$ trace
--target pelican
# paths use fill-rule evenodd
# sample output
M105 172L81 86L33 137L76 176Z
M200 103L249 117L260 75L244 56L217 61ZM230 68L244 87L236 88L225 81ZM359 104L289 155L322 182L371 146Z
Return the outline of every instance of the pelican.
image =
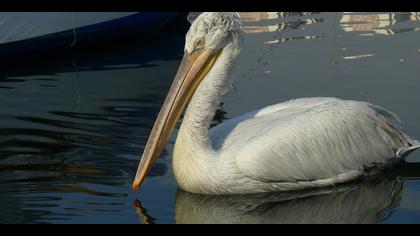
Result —
M185 107L187 107L175 143L172 162L174 175L180 188L188 192L217 195L257 193L298 190L331 186L353 180L368 174L374 169L403 160L408 154L420 147L420 143L411 138L398 127L399 120L397 116L383 108L366 102L319 97L315 98L300 98L259 109L229 120L209 129L212 120L229 79L229 75L240 52L242 41L240 17L238 13L206 13L197 16L186 35L185 53L171 87L153 127L149 138L144 150L132 188L137 191L148 173L151 167L167 144L171 134Z

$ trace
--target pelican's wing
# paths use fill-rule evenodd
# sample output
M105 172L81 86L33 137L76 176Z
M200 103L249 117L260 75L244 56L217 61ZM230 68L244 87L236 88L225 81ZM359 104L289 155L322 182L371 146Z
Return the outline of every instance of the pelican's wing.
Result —
M398 119L395 115L379 107L363 102L350 101L328 98L313 98L309 99L298 99L276 105L239 117L212 131L212 137L216 146L223 150L230 150L220 153L227 153L234 156L237 166L242 173L254 179L270 182L287 182L316 180L329 178L355 171L362 171L364 167L374 164L385 163L392 158L396 158L396 153L399 148L410 145L411 139L400 131L396 126Z

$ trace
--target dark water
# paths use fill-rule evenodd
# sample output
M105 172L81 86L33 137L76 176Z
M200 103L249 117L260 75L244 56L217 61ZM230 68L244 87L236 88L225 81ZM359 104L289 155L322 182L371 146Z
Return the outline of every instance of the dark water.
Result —
M172 174L170 157L175 136L155 166L140 192L134 194L129 188L152 125L179 64L184 42L182 33L168 33L145 41L137 40L95 49L86 49L27 63L16 62L0 66L0 223L229 223L299 223L303 222L352 223L420 223L420 152L413 153L405 164L400 165L375 178L330 189L290 193L221 197L202 196L178 191ZM399 115L404 127L411 136L420 139L420 13L276 13L241 13L244 19L245 43L242 56L233 74L232 91L225 96L219 110L216 123L250 110L297 97L328 96L368 101L385 107Z

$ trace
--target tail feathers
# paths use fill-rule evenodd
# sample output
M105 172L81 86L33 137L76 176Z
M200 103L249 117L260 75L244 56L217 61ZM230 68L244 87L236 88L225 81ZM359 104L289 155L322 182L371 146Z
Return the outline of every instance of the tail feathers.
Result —
M411 152L415 151L415 150L420 148L420 143L417 143L413 145L412 146L399 148L397 152L396 153L397 156L403 158L410 154Z

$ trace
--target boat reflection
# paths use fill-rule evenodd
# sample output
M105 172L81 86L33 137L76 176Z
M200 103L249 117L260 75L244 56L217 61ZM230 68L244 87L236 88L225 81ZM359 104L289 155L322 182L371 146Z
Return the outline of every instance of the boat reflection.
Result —
M420 31L420 27L409 27L411 26L392 27L401 23L414 22L420 21L420 12L383 13L361 13L345 12L343 13L330 13L336 15L332 18L338 18L341 29L345 32L360 32L360 36L386 35L390 35L410 31ZM239 13L243 23L243 31L248 34L261 33L269 33L301 29L303 31L305 26L324 22L329 20L329 19L319 16L320 12L243 12ZM295 38L285 37L281 37L276 40L270 41L265 43L280 43L295 39L313 39L318 37L306 35ZM191 12L188 17L189 22L193 22L200 12Z
M217 196L195 194L178 190L175 199L174 208L176 224L216 224L220 223L259 224L296 223L327 223L331 224L340 223L375 223L386 219L393 208L397 207L404 187L404 181L408 179L419 178L420 170L420 165L416 163L405 163L389 171L383 175L369 178L361 181L330 188L318 189L307 191L263 194L243 195ZM142 223L154 223L153 219L136 199L135 207Z
M342 15L340 22L342 27L345 32L359 32L361 36L386 35L392 35L404 32L411 31L419 31L420 29L419 27L409 27L405 26L399 27L395 27L396 25L411 21L415 22L420 20L420 12L390 13L355 13L347 12Z
M319 14L315 12L244 12L239 14L244 23L243 28L244 33L262 33L277 32L289 30L302 28L303 26L323 22L322 18L311 17L310 15ZM266 23L262 25L252 25L266 20L270 20L271 24Z

